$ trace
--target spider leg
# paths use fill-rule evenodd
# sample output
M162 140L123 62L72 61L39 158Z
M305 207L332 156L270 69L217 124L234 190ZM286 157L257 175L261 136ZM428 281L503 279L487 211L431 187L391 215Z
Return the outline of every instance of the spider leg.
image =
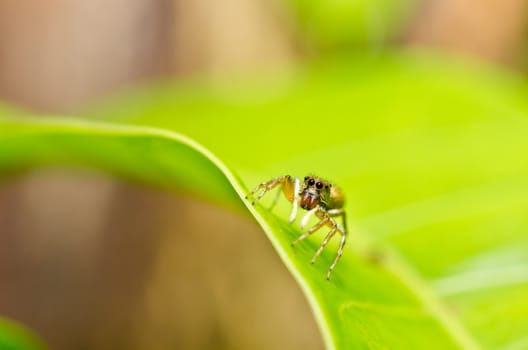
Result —
M274 210L273 209L276 205L280 196L281 192L282 191L277 191L273 201L269 208L270 211Z
M346 219L346 214L344 210L342 209L330 209L332 210L328 210L327 214L328 213L330 217L336 217L340 216L341 217L345 233L346 232L348 232L347 228Z
M279 185L283 185L292 178L288 175L284 175L270 180L265 182L260 183L257 187L246 196L246 199L252 196L259 191L261 191L254 198L251 204L253 205L261 199L265 194Z
M291 224L296 218L297 217L298 207L300 199L300 179L297 177L295 177L294 182L293 196L292 205L292 209L289 218L288 222Z
M336 258L335 259L331 265L328 271L326 279L329 280L330 280L330 276L337 263L340 259L342 255L344 247L346 240L346 233L343 231L339 231L342 235L339 246Z
M326 224L327 224L329 220L331 220L328 216L324 217L316 224L307 231L304 233L291 243L292 246L297 243L303 240L307 237L315 232Z
M320 246L317 251L313 257L311 261L311 264L314 264L316 260L319 256L332 237L333 237L338 229L336 225L335 227L331 229L322 242Z
M338 232L342 235L338 249L337 254L327 273L327 280L329 280L332 272L340 259L343 253L344 247L346 240L346 215L343 209L332 209L320 214L324 218L328 218L328 225L332 227L329 233L328 233L312 260L312 264L315 261L331 238ZM344 228L336 222L332 217L338 217L339 215L342 219Z
M308 222L309 218L315 214L315 212L319 210L319 207L316 207L310 210L305 214L301 220L300 228L303 229L305 229L304 228Z

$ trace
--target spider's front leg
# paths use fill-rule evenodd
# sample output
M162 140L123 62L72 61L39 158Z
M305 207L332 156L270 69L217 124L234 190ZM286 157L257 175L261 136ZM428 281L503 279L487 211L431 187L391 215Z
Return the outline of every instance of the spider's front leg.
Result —
M300 181L298 177L293 178L289 175L284 175L261 183L244 198L253 197L252 205L259 201L266 193L278 186L280 186L282 191L286 197L292 204L292 210L289 219L289 223L293 222L297 216L300 193ZM270 209L274 207L278 199L280 193L279 191L274 200ZM257 192L259 193L255 196L254 196Z

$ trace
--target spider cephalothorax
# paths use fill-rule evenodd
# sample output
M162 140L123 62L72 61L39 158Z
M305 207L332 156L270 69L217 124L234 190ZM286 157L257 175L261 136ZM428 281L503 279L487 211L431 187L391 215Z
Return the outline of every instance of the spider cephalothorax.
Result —
M304 183L301 191L300 198L300 205L302 209L310 210L314 208L318 205L326 207L329 200L330 194L330 188L329 184L325 181L319 178L312 176L306 176L304 179Z
M259 192L253 199L252 204L254 204L264 196L264 194L276 187L280 186L285 196L292 204L292 210L290 215L289 222L292 223L296 218L299 205L302 209L308 210L308 213L301 219L301 229L303 229L311 216L316 215L319 219L318 223L305 232L294 241L292 245L304 239L325 225L330 227L330 230L311 261L313 264L331 238L337 233L342 235L336 258L329 268L326 279L330 279L330 276L335 266L341 257L346 239L346 222L345 213L343 209L344 201L344 197L340 189L324 179L311 175L305 176L302 184L298 177L293 178L289 175L284 175L259 184L246 198L254 195ZM339 225L334 218L338 216L342 217L343 226ZM276 197L272 206L275 204L278 197Z

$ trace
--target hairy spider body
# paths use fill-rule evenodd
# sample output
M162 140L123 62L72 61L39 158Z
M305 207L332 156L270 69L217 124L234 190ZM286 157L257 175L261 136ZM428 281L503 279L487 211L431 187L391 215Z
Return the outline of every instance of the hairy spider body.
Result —
M263 197L266 193L279 186L287 200L292 203L292 208L288 223L292 223L296 219L299 206L303 209L308 211L301 220L301 230L305 227L309 219L314 215L319 219L318 223L313 226L291 243L293 245L301 241L321 228L325 226L331 227L311 261L312 265L332 237L337 233L341 234L341 238L337 254L327 273L327 280L329 280L332 272L342 255L344 246L346 241L346 217L343 209L344 201L344 196L340 189L329 182L319 177L309 175L305 177L303 182L297 177L294 178L289 175L284 175L259 184L246 198L253 196L253 205ZM337 216L342 218L343 226L339 225L335 219ZM273 202L272 207L275 205L281 192L277 192L277 196Z

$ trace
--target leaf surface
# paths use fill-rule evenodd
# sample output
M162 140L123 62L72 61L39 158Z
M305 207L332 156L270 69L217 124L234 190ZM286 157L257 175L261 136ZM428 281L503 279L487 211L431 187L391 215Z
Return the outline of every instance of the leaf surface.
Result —
M65 164L95 167L128 178L193 194L242 211L245 205L255 217L308 298L329 349L433 349L522 348L528 329L528 303L523 299L528 289L527 221L528 193L528 137L526 86L511 75L493 70L401 56L377 60L350 60L316 64L278 83L224 87L191 84L179 87L161 87L129 96L99 111L98 115L114 124L56 120L46 122L6 120L0 124L0 172L50 164ZM301 177L312 172L332 180L346 192L350 231L346 250L329 283L324 277L337 249L335 242L327 247L315 265L308 264L323 237L322 232L291 248L290 244L301 232L297 225L287 225L288 203L283 199L273 213L268 210L271 194L254 208L242 199L250 187L276 176L287 174Z
M45 350L46 348L42 341L28 330L20 325L10 320L4 318L0 318L0 349L5 350Z

